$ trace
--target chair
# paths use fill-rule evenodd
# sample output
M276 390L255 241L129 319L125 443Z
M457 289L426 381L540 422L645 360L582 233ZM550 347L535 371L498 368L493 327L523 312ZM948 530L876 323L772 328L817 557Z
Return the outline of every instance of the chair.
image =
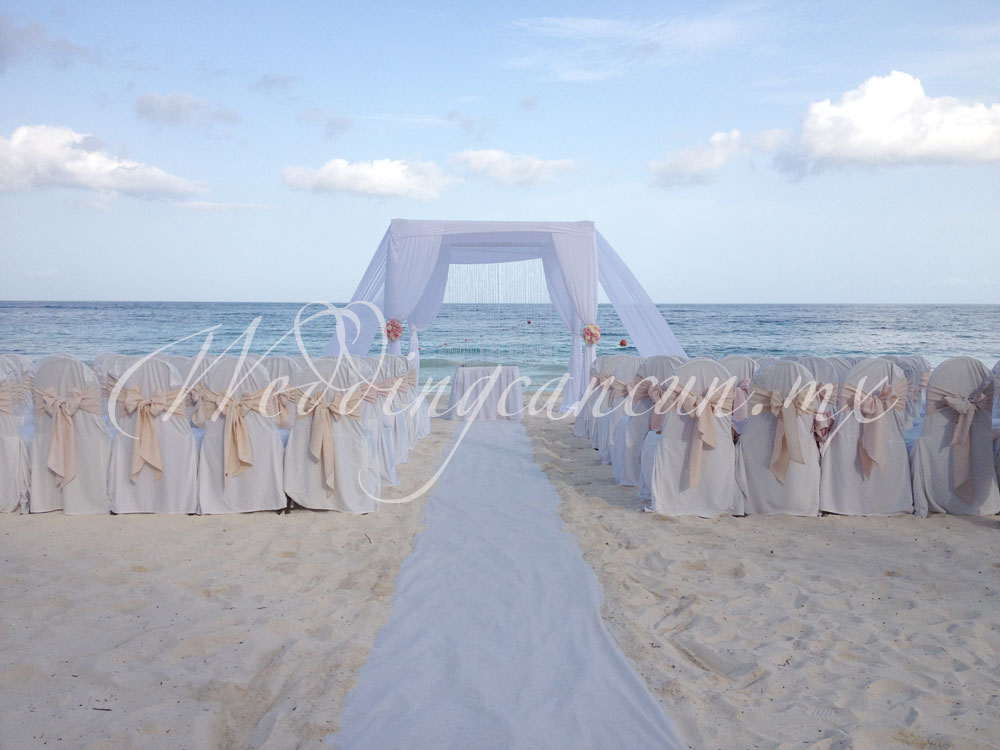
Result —
M640 482L643 444L650 429L652 413L656 402L661 398L663 385L683 362L679 357L661 355L645 359L636 374L637 383L631 394L632 403L629 408L633 414L623 413L617 423L612 452L612 464L615 484L627 486L639 486Z
M411 442L412 425L409 410L411 399L411 389L415 383L409 381L416 375L411 373L408 361L402 355L385 355L380 380L376 385L385 395L387 411L386 415L392 427L394 444L397 464L409 463L409 450L415 445L415 441Z
M375 410L376 394L358 371L337 360L315 360L316 373L309 369L297 372L292 381L298 397L298 414L285 451L285 493L300 506L317 510L337 510L347 513L369 513L376 510L381 489L381 474L374 435L366 424L382 425L381 421L365 415Z
M733 404L732 421L734 434L738 437L741 433L748 417L747 406L750 390L750 383L757 369L757 363L750 357L743 355L729 355L718 361L724 367L737 379L733 391Z
M813 433L814 413L819 398L810 386L815 378L802 364L780 361L754 376L748 410L750 415L736 448L736 481L745 497L745 514L819 516L820 467L819 452Z
M895 363L902 370L907 381L907 399L904 414L904 430L910 430L920 418L921 404L921 397L920 376L916 363L912 357L902 356L887 356L883 358Z
M301 369L297 363L290 357L278 355L263 357L260 362L268 374L279 436L283 446L287 445L290 433L296 418L296 408L292 382L295 376Z
M574 422L574 436L577 437L590 439L594 420L594 405L602 396L602 390L599 386L600 381L599 376L601 371L602 361L607 358L599 355L590 367L588 387L579 406Z
M101 415L100 388L96 374L80 360L65 355L44 358L38 365L34 376L33 393L35 433L31 453L31 477L29 510L33 513L61 510L68 515L107 514L110 509L107 478L110 455L110 437L107 426Z
M117 514L138 513L193 514L198 512L198 448L185 412L186 399L181 390L183 379L175 367L163 359L149 359L140 363L127 379L118 381L117 416L119 428L113 438L109 476L112 511Z
M822 448L820 505L821 511L845 515L887 515L913 512L913 501L904 433L905 406L907 397L907 381L900 367L887 360L871 358L856 364L847 374L839 395L837 416L831 435Z
M994 464L991 414L994 392L992 374L979 360L969 357L957 357L946 361L936 368L928 382L926 416L911 455L911 469L914 503L917 513L939 512L968 515L992 515L1000 512L1000 496Z
M273 416L273 404L267 394L268 372L258 363L227 356L216 359L201 377L194 423L205 430L199 457L199 511L205 514L244 512L283 509L286 505L282 479L283 451Z
M386 414L385 395L376 390L373 408L365 408L362 412L362 420L365 426L372 434L375 440L377 461L380 471L380 481L382 485L394 485L398 482L395 469L397 464L395 440L395 429L393 423ZM330 361L354 373L363 380L368 387L375 387L385 375L385 368L378 358L370 357L357 357L349 358L343 357L326 360L314 360L314 364L323 361Z
M735 449L731 436L731 419L733 378L720 363L706 359L695 359L677 368L678 390L671 396L653 458L651 486L652 508L657 513L673 516L692 515L710 518L722 515L742 513L743 498L735 480Z
M993 414L995 418L1000 417L1000 359L994 365L991 372L994 384L994 399Z
M768 367L775 362L779 360L772 356L755 356L754 359L756 363L758 370L762 370Z
M602 384L606 389L601 408L593 423L594 437L592 444L600 453L602 464L612 464L612 458L615 427L623 412L623 406L635 382L635 376L643 361L640 357L629 355L611 355L607 360L602 370Z
M21 421L21 406L24 401L25 382L17 362L0 358L0 512L28 511L28 492L30 484L30 461L27 447L20 433Z

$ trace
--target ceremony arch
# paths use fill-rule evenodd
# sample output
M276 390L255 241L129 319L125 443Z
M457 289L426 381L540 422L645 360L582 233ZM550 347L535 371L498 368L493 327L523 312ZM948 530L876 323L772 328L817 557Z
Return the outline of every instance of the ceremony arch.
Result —
M441 311L450 265L542 260L549 296L557 313L570 332L571 344L564 404L574 404L586 391L589 369L595 357L595 346L582 341L583 327L597 321L599 282L641 356L664 354L684 356L684 350L642 286L592 222L513 222L412 220L394 219L386 232L350 302L370 302L382 311L385 318L408 323L410 334L409 353L419 365L419 331L426 329ZM361 321L361 331L344 331L348 351L355 355L366 355L379 331L378 322L368 309L354 307ZM338 336L333 336L326 354L339 354ZM389 342L389 354L401 354L400 341Z

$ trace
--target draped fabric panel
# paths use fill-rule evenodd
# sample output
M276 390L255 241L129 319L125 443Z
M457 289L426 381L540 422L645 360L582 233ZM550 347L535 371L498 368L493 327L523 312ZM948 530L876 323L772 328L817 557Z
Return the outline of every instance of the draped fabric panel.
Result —
M418 332L428 327L440 312L450 265L542 259L551 301L570 333L569 381L564 398L564 409L576 402L586 390L589 369L595 359L595 347L582 344L582 327L597 322L599 280L642 356L665 354L684 356L684 352L653 303L614 250L595 229L592 222L488 222L412 221L396 219L392 222L353 297L349 310L360 318L360 326L344 325L345 346L334 336L325 353L336 356L344 349L353 355L364 356L380 332L376 314L358 303L367 302L382 310L385 318L406 321L410 330L409 356L413 367L419 367ZM388 354L401 354L401 341L388 343Z
M629 268L600 232L595 230L597 253L597 267L601 285L628 333L640 356L668 355L686 357L686 353L664 318Z

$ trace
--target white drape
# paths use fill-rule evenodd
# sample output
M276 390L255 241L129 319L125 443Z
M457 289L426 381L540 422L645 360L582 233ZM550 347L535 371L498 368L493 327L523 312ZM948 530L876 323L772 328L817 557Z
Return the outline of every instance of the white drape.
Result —
M418 332L429 326L441 309L450 264L469 264L542 259L550 298L571 336L568 383L563 404L567 407L576 402L586 389L589 369L595 357L594 346L583 346L581 335L583 326L597 322L598 282L602 284L634 343L644 357L659 354L685 355L683 350L642 287L608 243L597 233L592 222L487 222L413 221L394 219L386 233L352 299L351 309L361 320L360 331L346 325L346 350L355 355L365 355L379 332L374 313L355 303L370 302L382 310L385 318L406 321L410 330L410 357L413 367L419 367ZM336 336L327 348L327 355L341 352ZM390 342L387 353L400 354L401 341Z

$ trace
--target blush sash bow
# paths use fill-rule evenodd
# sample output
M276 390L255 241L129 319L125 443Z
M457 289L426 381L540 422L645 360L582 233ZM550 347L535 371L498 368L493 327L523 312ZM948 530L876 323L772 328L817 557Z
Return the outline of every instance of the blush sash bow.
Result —
M776 479L783 484L786 478L790 462L805 463L797 427L798 414L813 415L815 411L815 400L809 398L809 394L804 392L797 394L793 398L776 391L770 391L757 387L752 392L748 403L752 414L758 414L766 410L776 417L775 431L769 467Z
M965 396L951 392L937 386L928 388L926 416L947 408L958 415L951 442L952 454L953 484L956 494L969 505L973 502L974 482L974 463L972 451L972 427L975 415L979 411L990 412L992 408L994 389L992 382L986 382L970 396Z
M653 405L650 415L650 429L658 433L661 431L665 413L669 406L668 400L677 384L676 378L670 378L658 383L654 377L647 377L633 385L633 399L637 401L647 398L651 400Z
M869 479L876 465L884 471L886 460L886 434L885 419L892 410L903 412L906 404L908 385L905 378L901 378L891 385L885 383L879 392L865 392L859 389L857 384L846 382L843 387L841 397L841 408L847 407L856 413L859 423L859 432L858 453L864 478Z
M119 400L126 414L136 413L137 417L130 467L130 480L134 483L144 464L148 464L152 468L155 479L159 480L163 473L163 463L158 434L154 426L154 419L162 414L175 416L184 414L184 404L180 398L181 392L180 388L167 391L157 389L151 397L145 397L139 387L131 387L120 391Z
M312 414L310 431L309 450L312 457L321 463L324 481L329 494L335 490L335 459L332 428L334 420L346 417L361 420L361 404L364 398L360 393L353 391L345 393L338 393L328 396L321 392L308 397L305 403L305 414Z
M608 406L611 407L619 400L626 398L629 394L633 384L618 379L612 375L606 375L601 381L600 386L608 391Z
M193 420L196 426L203 427L209 417L221 412L225 417L223 436L224 482L230 478L241 474L253 464L253 452L250 437L244 422L244 416L251 411L256 411L266 417L270 415L268 388L236 397L228 393L217 393L203 386L192 392L197 404L197 409Z
M43 411L51 416L53 421L47 462L47 466L57 477L57 486L61 489L77 476L77 459L74 415L80 411L96 415L100 415L100 390L98 385L81 389L72 389L65 396L50 388L34 388L34 401L36 410Z
M717 416L730 414L732 407L732 391L726 388L706 395L697 396L686 390L679 393L667 407L667 411L675 411L681 415L690 417L694 421L688 458L689 486L694 489L700 483L703 453L706 448L713 449L717 446L716 421Z

